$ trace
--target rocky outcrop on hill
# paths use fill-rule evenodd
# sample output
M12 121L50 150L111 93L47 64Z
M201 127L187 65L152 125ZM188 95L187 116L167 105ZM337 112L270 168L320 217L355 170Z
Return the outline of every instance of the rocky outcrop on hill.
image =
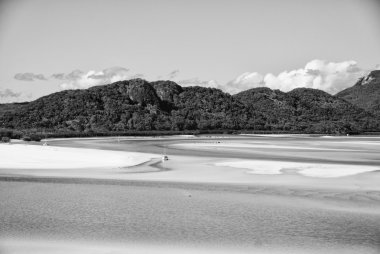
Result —
M357 83L353 86L342 91L335 95L359 107L375 114L380 117L380 70L370 72L367 76L360 78Z

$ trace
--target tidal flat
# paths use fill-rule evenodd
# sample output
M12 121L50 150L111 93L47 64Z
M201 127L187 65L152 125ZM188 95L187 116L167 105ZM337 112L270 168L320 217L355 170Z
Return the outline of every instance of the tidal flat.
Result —
M72 147L124 152L129 156L129 152L150 154L149 161L129 167L110 166L73 168L67 170L63 167L38 169L34 168L0 167L0 253L207 253L321 253L378 253L380 249L380 137L268 136L246 136L220 135L222 136L139 138L117 138L48 140L50 147ZM318 165L334 165L324 170L339 170L341 174L304 175L297 163L311 165L318 170ZM354 174L344 174L345 167L372 168L367 171L356 170ZM291 166L279 168L278 174L265 174L265 170L282 164ZM228 163L248 160L249 168ZM169 161L161 162L160 157L165 152L169 157ZM260 174L251 171L260 165Z

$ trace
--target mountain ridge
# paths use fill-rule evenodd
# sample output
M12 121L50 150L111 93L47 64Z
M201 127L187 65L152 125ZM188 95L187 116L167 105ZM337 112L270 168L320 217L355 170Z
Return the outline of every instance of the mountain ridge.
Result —
M208 88L197 86L183 87L172 81L157 81L151 82L141 79L132 79L80 90L65 90L45 96L31 102L18 104L13 107L8 104L0 104L0 128L11 129L30 132L68 132L85 133L143 131L181 131L204 130L245 130L284 131L306 133L358 133L369 130L379 130L379 120L373 113L359 107L338 96L334 96L320 90L305 88L298 88L286 93L279 90L274 90L264 87L251 89L232 95L215 88Z
M380 117L380 70L376 70L369 73L369 74L359 79L354 86L347 88L336 94L336 96L345 100L367 111L371 112Z

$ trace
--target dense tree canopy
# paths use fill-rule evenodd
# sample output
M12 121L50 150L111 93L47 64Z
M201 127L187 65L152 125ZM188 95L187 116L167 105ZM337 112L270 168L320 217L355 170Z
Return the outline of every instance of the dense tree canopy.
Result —
M217 89L200 87L182 87L171 81L158 81L150 83L141 79L116 82L109 85L93 87L85 90L68 90L52 94L38 99L29 103L13 104L0 104L0 127L8 129L58 132L95 133L139 131L174 131L197 130L254 130L306 132L313 133L336 133L359 132L366 130L379 128L379 121L370 113L342 99L328 94L319 90L300 88L287 93L267 88L257 88L248 90L232 96Z

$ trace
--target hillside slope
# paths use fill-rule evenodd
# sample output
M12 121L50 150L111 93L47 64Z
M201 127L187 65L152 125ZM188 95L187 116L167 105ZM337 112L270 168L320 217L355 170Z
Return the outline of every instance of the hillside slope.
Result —
M332 133L337 132L341 133L348 132L356 132L378 124L371 114L341 99L320 90L305 88L298 88L286 93L276 90L272 90L268 88L255 88L236 94L235 97L242 102L251 110L256 110L262 113L267 120L267 124L278 129L302 132Z
M373 113L380 117L380 70L370 72L367 76L361 78L355 85L340 92L336 94L337 97L342 98L351 103L357 106Z
M8 110L0 118L0 125L4 128L64 131L91 132L125 131L132 130L142 131L161 130L236 129L246 128L246 121L250 116L244 105L236 100L230 95L216 89L199 87L183 88L171 81L160 81L150 83L141 79L116 82L109 85L92 87L84 90L68 90L45 96L22 106L13 111Z
M341 133L358 132L379 128L379 121L370 113L342 99L318 90L300 88L287 93L267 88L257 88L248 90L232 96L217 89L201 87L182 87L171 81L162 81L150 82L140 79L129 80L116 82L108 85L92 87L84 90L67 90L42 97L29 103L18 104L14 108L10 103L0 109L0 128L5 128L31 132L44 132L61 133L70 132L91 134L96 133L139 131L228 130L243 130L288 131L306 133Z

